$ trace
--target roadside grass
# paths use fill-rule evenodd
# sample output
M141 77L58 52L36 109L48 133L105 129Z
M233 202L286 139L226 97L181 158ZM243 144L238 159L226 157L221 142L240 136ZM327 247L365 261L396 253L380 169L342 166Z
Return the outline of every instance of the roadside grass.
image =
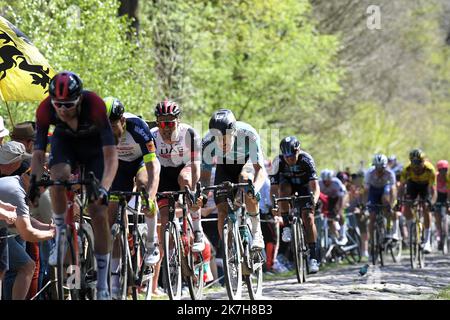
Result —
M433 299L439 299L446 300L450 300L450 286L449 286L438 293L437 295L433 296Z

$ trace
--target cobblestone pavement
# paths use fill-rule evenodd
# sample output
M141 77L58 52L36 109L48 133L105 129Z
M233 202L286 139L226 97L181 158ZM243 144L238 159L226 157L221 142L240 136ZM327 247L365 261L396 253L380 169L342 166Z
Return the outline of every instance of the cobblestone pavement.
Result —
M335 299L370 300L425 299L433 299L435 294L444 288L450 286L450 257L439 254L426 255L426 268L411 270L409 262L409 257L404 255L401 264L395 264L390 260L386 261L386 267L370 266L366 275L360 277L359 270L364 264L342 266L326 270L310 276L305 284L298 284L295 276L287 279L268 281L264 281L262 300L272 300ZM213 299L218 300L227 299L225 288L216 292L207 293L203 299L207 300ZM244 289L242 299L248 299L248 295Z

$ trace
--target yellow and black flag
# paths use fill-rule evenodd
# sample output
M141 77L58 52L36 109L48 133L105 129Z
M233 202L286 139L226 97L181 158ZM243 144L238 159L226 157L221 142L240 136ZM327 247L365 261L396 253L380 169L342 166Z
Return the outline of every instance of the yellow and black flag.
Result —
M42 101L47 95L50 80L55 73L47 61L39 51L23 33L6 19L0 16L0 98L4 101Z

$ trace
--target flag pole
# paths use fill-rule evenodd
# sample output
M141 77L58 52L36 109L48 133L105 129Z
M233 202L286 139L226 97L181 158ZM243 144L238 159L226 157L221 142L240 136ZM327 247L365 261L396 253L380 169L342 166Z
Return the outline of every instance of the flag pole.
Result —
M11 124L11 128L14 127L14 123L10 110L9 106L6 100L3 101L5 102L8 113L10 120Z

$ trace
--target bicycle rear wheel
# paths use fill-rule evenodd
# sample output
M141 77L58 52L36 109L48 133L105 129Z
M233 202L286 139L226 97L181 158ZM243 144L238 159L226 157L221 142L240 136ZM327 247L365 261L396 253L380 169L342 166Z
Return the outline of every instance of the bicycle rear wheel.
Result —
M303 259L301 243L299 229L300 225L295 220L291 225L291 235L292 233L293 237L291 240L291 245L294 263L298 283L302 283L304 282L303 271L304 266L303 265Z
M192 226L188 230L187 239L190 239L190 244L187 249L186 247L184 252L188 252L188 265L193 274L186 278L191 299L194 300L201 300L202 298L204 283L204 267L203 258L201 253L196 253L192 252L192 247L194 239L192 232Z
M181 298L182 290L181 249L182 250L180 243L178 230L174 222L170 221L166 226L164 234L164 261L163 268L165 279L166 289L169 296L170 300L178 300Z
M79 279L79 269L77 269L76 259L73 244L71 240L71 233L65 226L60 232L59 240L56 244L57 248L57 282L58 300L79 300L79 292L80 284ZM70 276L68 276L67 272L70 272Z
M249 296L251 300L255 300L261 297L262 292L263 274L263 270L262 268L265 261L262 254L260 250L251 250L252 236L249 228L247 226L247 232L249 236L250 240L245 246L244 250L245 254L244 256L249 258L244 259L245 263L246 263L249 274L243 275L248 289Z
M145 300L151 300L152 296L152 288L154 272L154 267L145 265L144 260L146 250L145 245L147 238L147 226L144 224L137 224L137 241L138 243L136 252L130 253L131 257L132 265L132 270L128 273L129 283L131 283L132 289L132 296L133 300L139 300L141 297ZM143 293L143 297L139 294Z
M239 244L238 231L235 227L235 224L230 220L226 218L223 228L223 236L222 240L224 277L228 296L230 300L240 299L242 295L242 279L241 256Z
M112 242L111 248L113 248L112 259L118 259L119 261L118 265L116 270L112 270L110 262L109 283L112 291L113 286L119 285L116 289L120 293L119 300L126 300L127 294L128 283L127 279L128 275L128 252L127 248L128 244L128 240L125 229L120 227L118 224L114 224L111 231L112 235ZM119 278L117 283L114 283L114 278Z

